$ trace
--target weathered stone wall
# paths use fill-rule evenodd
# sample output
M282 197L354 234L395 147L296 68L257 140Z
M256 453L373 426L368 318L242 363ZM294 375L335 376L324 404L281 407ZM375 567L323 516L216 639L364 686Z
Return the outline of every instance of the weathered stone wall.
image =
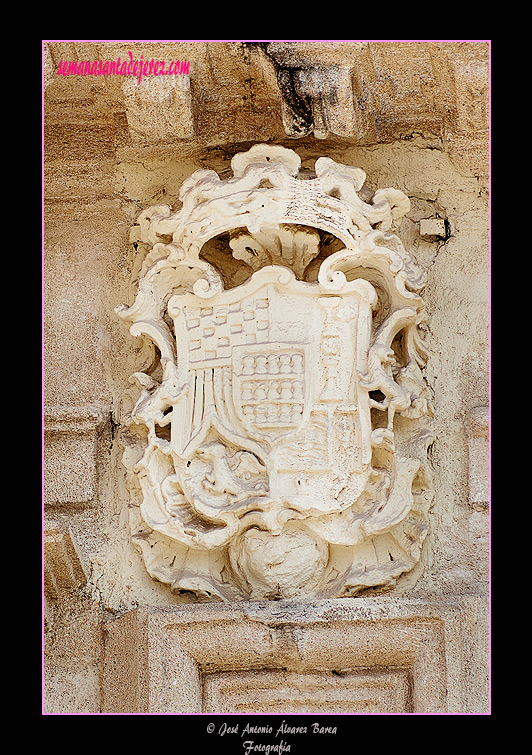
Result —
M415 622L431 622L460 645L434 684L434 697L418 696L416 639L393 654L401 632L387 634L367 665L406 669L410 685L406 703L399 702L402 677L391 677L382 688L390 691L390 710L488 711L488 521L487 462L489 237L488 232L488 44L484 42L194 43L48 43L44 46L45 93L44 98L44 405L45 712L90 712L197 711L195 678L206 672L212 639L205 635L204 650L179 651L172 661L190 685L190 699L168 699L156 638L171 631L156 612L175 611L180 627L189 609L191 621L238 623L256 608L200 619L205 607L180 604L165 586L151 579L131 542L120 432L123 393L143 358L141 339L134 339L113 311L118 303L132 304L144 250L132 227L142 210L161 201L177 209L181 184L195 169L208 168L229 176L231 156L261 141L286 146L300 154L303 169L311 170L321 155L364 170L370 190L392 186L409 196L412 208L397 231L405 247L426 273L428 361L425 373L434 404L433 442L429 450L436 498L430 511L430 531L419 563L387 596L345 599L331 609L332 620L359 626L362 610L406 624L415 635ZM223 674L233 673L231 690L239 689L236 674L283 668L317 686L311 675L334 669L309 650L302 665L291 661L291 648L268 644L264 632L264 665L218 662L205 709L224 704ZM147 78L55 75L60 61L129 59L129 49L135 58L190 61L189 75ZM325 608L280 603L268 629L281 622L283 609L303 638L313 620L323 625ZM322 697L309 694L311 710L331 711L326 702L332 682L324 681ZM358 711L350 690L359 684L352 675L342 700L343 711ZM133 680L141 692L122 697L119 689L124 679ZM267 682L290 690L291 676ZM242 711L266 711L256 700ZM334 631L324 626L325 644L333 642ZM354 653L350 669L366 663ZM443 640L434 652L450 653ZM338 624L338 639L347 630Z

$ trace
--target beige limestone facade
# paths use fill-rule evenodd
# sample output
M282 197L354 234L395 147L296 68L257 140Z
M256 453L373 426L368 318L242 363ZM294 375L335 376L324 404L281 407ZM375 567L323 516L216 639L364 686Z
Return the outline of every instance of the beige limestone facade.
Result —
M176 714L233 715L490 714L489 358L489 41L43 42L43 312L43 714Z

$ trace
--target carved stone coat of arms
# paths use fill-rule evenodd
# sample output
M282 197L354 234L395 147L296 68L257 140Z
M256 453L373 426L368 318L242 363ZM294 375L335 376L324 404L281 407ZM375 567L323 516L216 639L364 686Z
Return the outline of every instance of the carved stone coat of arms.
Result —
M426 356L419 333L424 321L421 275L393 230L410 205L406 195L394 189L379 189L367 203L358 196L366 178L363 171L320 157L313 172L300 172L301 160L295 152L281 147L258 145L232 159L233 178L222 180L214 171L198 170L182 184L180 211L160 204L143 212L138 220L145 257L139 272L134 304L116 308L133 335L146 341L148 357L124 395L121 436L131 498L130 514L131 536L143 555L148 572L185 600L305 599L356 595L362 591L389 589L419 562L432 495L426 461L431 405L422 372Z

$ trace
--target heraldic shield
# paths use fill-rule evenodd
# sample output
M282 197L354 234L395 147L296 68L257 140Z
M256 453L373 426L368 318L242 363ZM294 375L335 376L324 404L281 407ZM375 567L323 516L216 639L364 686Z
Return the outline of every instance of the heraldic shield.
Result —
M333 512L341 510L345 497L338 495L347 487L356 496L363 491L369 474L371 453L368 392L357 377L357 352L368 353L371 322L371 305L376 297L367 281L354 281L342 295L332 295L318 284L301 283L288 268L268 266L255 273L247 284L204 300L192 293L171 298L168 309L174 320L178 349L177 368L179 385L185 386L183 399L173 412L171 444L174 453L187 460L206 444L210 432L255 456L255 465L263 471L262 492L278 510ZM218 488L212 492L212 505L220 504Z
M150 575L171 588L176 600L248 600L352 596L371 588L389 589L418 563L428 527L427 514L432 498L426 461L431 407L423 376L424 352L418 330L423 321L422 276L391 229L408 209L408 198L394 189L377 190L370 205L355 194L364 182L364 172L321 157L315 163L316 178L297 178L301 160L291 149L258 145L232 159L234 178L224 181L213 171L199 170L184 182L181 193L182 208L173 215L165 204L144 211L138 219L144 255L139 265L135 303L116 310L148 348L144 367L129 378L132 385L124 394L120 438L123 445L132 542L139 548Z

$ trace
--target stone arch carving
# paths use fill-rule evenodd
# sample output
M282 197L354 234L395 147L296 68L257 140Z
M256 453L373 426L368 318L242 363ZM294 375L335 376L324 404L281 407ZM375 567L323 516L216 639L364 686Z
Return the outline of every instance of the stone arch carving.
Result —
M178 212L162 204L145 210L138 219L142 240L150 249L141 268L135 303L115 309L133 333L151 343L158 370L152 364L133 374L126 396L122 435L131 501L131 537L142 553L148 572L180 595L199 600L242 600L352 596L369 589L388 589L418 562L428 528L427 513L433 498L425 454L430 437L425 420L433 413L423 373L425 358L420 329L424 321L423 278L394 231L409 207L409 199L397 189L379 189L368 203L357 195L365 181L364 171L319 157L312 177L299 175L301 162L296 152L279 146L258 145L232 158L233 177L223 181L213 170L197 170L182 185Z

